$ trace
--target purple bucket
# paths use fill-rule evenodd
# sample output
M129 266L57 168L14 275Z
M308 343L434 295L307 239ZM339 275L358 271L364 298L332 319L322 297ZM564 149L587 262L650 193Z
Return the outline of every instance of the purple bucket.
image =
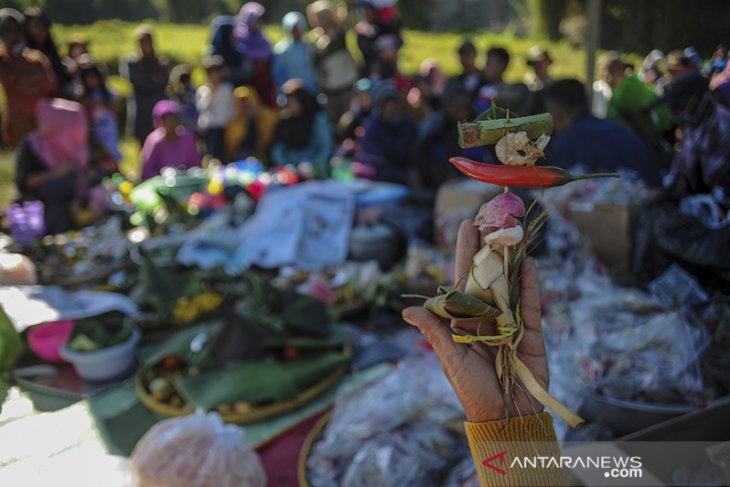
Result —
M20 244L27 245L31 243L37 238L43 236L45 232L44 211L43 203L39 201L29 201L22 204L12 204L8 209L8 217L10 224L10 232L13 239Z

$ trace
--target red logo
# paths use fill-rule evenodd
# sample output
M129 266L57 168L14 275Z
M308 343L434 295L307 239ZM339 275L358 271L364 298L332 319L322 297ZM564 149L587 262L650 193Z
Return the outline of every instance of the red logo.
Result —
M506 475L507 471L500 467L503 467L505 463L506 450L499 453L483 461L483 465L503 475ZM496 459L498 466L492 464Z

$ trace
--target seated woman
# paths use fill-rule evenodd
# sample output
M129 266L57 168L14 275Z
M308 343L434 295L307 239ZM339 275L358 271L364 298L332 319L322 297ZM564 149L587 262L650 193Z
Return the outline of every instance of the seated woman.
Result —
M98 159L108 172L118 172L118 163L123 159L119 147L117 119L118 111L117 95L107 87L106 79L103 66L91 63L82 66L80 70L80 83L77 87L75 95L77 100L86 108L90 126L91 146L95 153L94 159Z
M173 167L184 169L201 165L202 157L197 148L194 135L183 127L181 123L180 108L176 103L169 100L163 100L156 103L152 114L154 123L156 127L145 140L141 153L142 168L141 179L145 180L160 174L163 167Z
M242 86L234 89L234 97L237 107L237 116L226 128L225 141L228 160L233 161L241 160L252 156L268 163L268 150L273 140L278 118L278 112L262 103L256 91L252 87Z
M356 161L366 166L370 166L371 177L377 180L405 184L410 180L412 165L412 152L418 131L417 123L406 113L404 97L391 80L375 84L372 95L374 107L371 114L364 122L364 134L355 155Z
M304 162L311 163L317 175L327 173L328 163L333 151L333 139L327 117L319 108L316 98L306 90L301 80L293 79L283 85L282 90L286 98L286 106L282 109L279 122L276 128L274 142L271 152L272 162L276 165L298 165Z
M44 205L44 214L47 233L52 234L65 232L73 227L72 202L86 198L91 177L90 171L90 156L87 119L83 106L75 102L59 99L40 100L36 107L37 129L29 133L21 142L16 153L17 157L15 181L22 200L40 200Z

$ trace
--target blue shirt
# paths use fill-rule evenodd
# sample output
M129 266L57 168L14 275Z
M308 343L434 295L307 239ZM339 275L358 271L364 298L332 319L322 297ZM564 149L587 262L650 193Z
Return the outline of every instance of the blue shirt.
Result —
M275 142L272 147L271 152L271 159L277 165L297 165L302 162L309 162L318 168L327 167L334 148L334 144L330 128L329 122L326 115L320 111L315 115L309 144L305 147L301 149L294 149L287 146L281 142Z
M274 56L272 69L274 81L277 87L277 91L281 92L281 86L286 82L292 79L298 78L303 80L305 88L314 94L318 94L317 85L317 77L315 69L312 49L310 45L302 41L295 41L291 39L286 39L277 43L274 49Z
M545 150L550 164L566 169L578 164L585 165L591 172L606 171L614 171L620 168L632 170L649 186L661 187L660 161L658 157L648 146L626 127L616 122L600 119L588 113L578 118L567 129L553 137Z

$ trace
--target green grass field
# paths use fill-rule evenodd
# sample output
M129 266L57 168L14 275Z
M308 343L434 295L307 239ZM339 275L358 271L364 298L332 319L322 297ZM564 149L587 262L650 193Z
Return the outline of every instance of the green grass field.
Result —
M404 31L405 44L400 54L400 64L402 72L415 73L424 59L431 58L438 61L447 75L456 74L459 68L456 50L465 37L470 37L479 49L481 64L488 48L498 46L506 47L513 57L506 75L508 81L520 81L526 72L525 56L532 45L539 44L548 49L555 61L552 67L553 76L558 78L567 77L585 78L585 51L570 45L567 41L547 42L543 40L517 37L512 32L481 32L470 35L445 33L431 33L415 31ZM127 82L114 74L118 69L119 60L135 51L133 32L138 24L112 20L99 22L88 26L66 25L55 25L52 32L64 56L66 41L72 33L80 33L90 41L90 53L96 59L107 64L111 74L109 85L122 96L128 95L132 89ZM158 52L176 62L198 66L208 45L209 39L208 27L204 25L182 24L152 24ZM12 171L12 158L10 154L0 152L0 209L6 205L11 191ZM122 170L135 175L138 165L138 145L130 139L125 139L122 144L123 159ZM273 43L282 38L281 28L273 26L266 29L267 36ZM354 55L358 55L353 33L347 40ZM194 74L194 81L201 82L203 73L198 69ZM629 55L630 62L640 62L640 56ZM4 101L0 92L0 107Z

